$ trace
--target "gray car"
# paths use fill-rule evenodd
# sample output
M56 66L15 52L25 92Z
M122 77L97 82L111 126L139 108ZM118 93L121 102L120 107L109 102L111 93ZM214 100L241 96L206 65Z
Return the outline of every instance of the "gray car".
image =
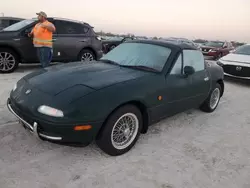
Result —
M99 59L103 55L102 48L102 43L100 39L96 34L91 26L87 23L71 20L60 18L48 18L48 20L54 24L56 28L56 31L53 35L53 56L52 61L60 62L81 61L90 61ZM10 26L0 31L0 73L9 73L14 71L18 67L19 63L38 63L37 53L32 43L32 39L28 37L28 33L30 32L37 22L37 19L27 19L29 20L24 20Z
M20 21L24 20L23 18L11 17L0 17L0 30L1 30Z

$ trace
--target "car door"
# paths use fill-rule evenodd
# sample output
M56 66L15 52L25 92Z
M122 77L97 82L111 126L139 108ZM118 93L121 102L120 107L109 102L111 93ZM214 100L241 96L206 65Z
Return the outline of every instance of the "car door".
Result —
M14 39L15 41L19 43L18 47L22 53L22 55L26 62L37 62L38 60L36 49L33 44L32 38L28 37L28 33L30 33L33 28L36 25L34 24L31 25L21 31L19 35L20 35L19 38Z
M180 112L184 111L189 108L190 108L189 103L189 99L193 96L192 85L192 77L183 75L184 58L184 54L181 52L178 57L173 67L170 72L166 77L166 89L164 94L164 98L166 98L164 105L165 105L164 110L165 117L166 116L170 116Z
M77 60L79 53L85 45L86 46L91 45L91 41L89 36L88 38L86 34L88 31L87 27L84 27L84 24L80 23L73 22L61 20L55 20L56 34L53 39L54 40L53 47L53 57L55 60L62 61L73 61Z
M210 89L210 82L211 82L209 73L205 68L205 62L203 54L199 51L197 50L193 50L185 49L187 50L183 50L183 66L184 68L187 66L193 67L194 71L195 72L191 75L187 76L187 77L190 81L189 85L187 89L189 99L186 102L188 107L191 108L197 107L204 102L204 101L207 97ZM183 69L182 75L183 74L185 78L185 73Z

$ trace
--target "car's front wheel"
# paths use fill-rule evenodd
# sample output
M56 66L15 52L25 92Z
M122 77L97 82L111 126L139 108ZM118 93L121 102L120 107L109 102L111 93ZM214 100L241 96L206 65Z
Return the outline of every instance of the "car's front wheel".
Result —
M140 135L140 134L142 127L143 120L142 119L142 115L139 109L136 107L132 105L127 105L122 107L117 110L109 117L99 135L96 141L97 145L106 153L112 156L116 156L121 155L127 152L134 146Z
M10 73L14 71L18 66L19 62L18 61L18 57L15 52L10 49L6 48L0 48L0 73Z
M216 85L210 93L208 97L205 101L201 106L200 108L202 111L209 112L213 112L217 107L219 103L221 96L221 92L222 90L220 84L217 83Z

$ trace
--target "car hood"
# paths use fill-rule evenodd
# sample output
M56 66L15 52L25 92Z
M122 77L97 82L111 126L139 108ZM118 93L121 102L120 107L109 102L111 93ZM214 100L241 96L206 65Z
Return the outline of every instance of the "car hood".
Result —
M219 49L220 47L205 46L204 45L202 46L201 47L201 48L210 49Z
M250 64L250 55L237 54L231 53L227 55L220 59L224 61L235 62L246 63Z
M132 69L119 67L119 66L98 62L94 62L90 64L86 64L84 65L81 61L76 63L72 63L55 66L36 72L31 73L24 77L24 78L29 84L47 94L52 95L56 95L69 88L73 88L75 86L79 85L88 87L91 89L96 90L113 85L119 83L138 78L151 73Z

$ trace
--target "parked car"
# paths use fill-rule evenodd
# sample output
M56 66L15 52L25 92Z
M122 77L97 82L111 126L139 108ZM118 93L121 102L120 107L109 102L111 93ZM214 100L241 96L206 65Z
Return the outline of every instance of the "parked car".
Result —
M60 18L49 18L48 20L54 24L56 28L56 33L53 34L53 57L52 61L62 61L66 62L71 61L86 61L98 59L102 56L102 43L93 30L93 27L86 23ZM35 49L32 43L32 39L27 36L37 22L37 19L27 19L29 20L24 20L10 26L4 29L0 33L0 59L2 63L0 67L0 72L4 73L8 73L13 72L17 68L19 63L34 63L38 62L37 54Z
M206 42L195 42L193 43L197 46L196 47L200 49Z
M224 73L226 75L231 77L235 77L245 79L250 79L250 44L246 44L237 48L235 51L225 56L218 60L217 64L223 67Z
M1 30L20 21L24 20L23 18L11 17L0 17L0 30Z
M234 49L233 44L232 46L231 42L215 41L209 41L199 48L203 51L202 52L206 59L210 59L217 60L222 57L230 53L230 51Z
M183 44L181 43L187 44L194 47L197 47L194 42L193 42L190 40L183 38L176 38L172 37L170 38L164 39L165 41L170 42L177 44Z
M102 41L103 47L103 52L106 53L107 53L116 47L120 44L127 41L134 40L134 38L132 37L116 37L116 38L105 40Z
M111 155L120 155L130 150L136 142L141 133L146 133L149 125L187 109L199 107L206 112L214 112L224 91L223 74L222 68L216 64L205 63L202 53L198 50L186 44L176 45L159 41L143 40L145 41L130 41L121 44L104 56L98 62L89 64L76 63L53 66L27 75L17 82L10 94L7 104L10 111L22 122L23 126L40 138L50 141L66 143L68 142L88 144L94 140L103 151Z

